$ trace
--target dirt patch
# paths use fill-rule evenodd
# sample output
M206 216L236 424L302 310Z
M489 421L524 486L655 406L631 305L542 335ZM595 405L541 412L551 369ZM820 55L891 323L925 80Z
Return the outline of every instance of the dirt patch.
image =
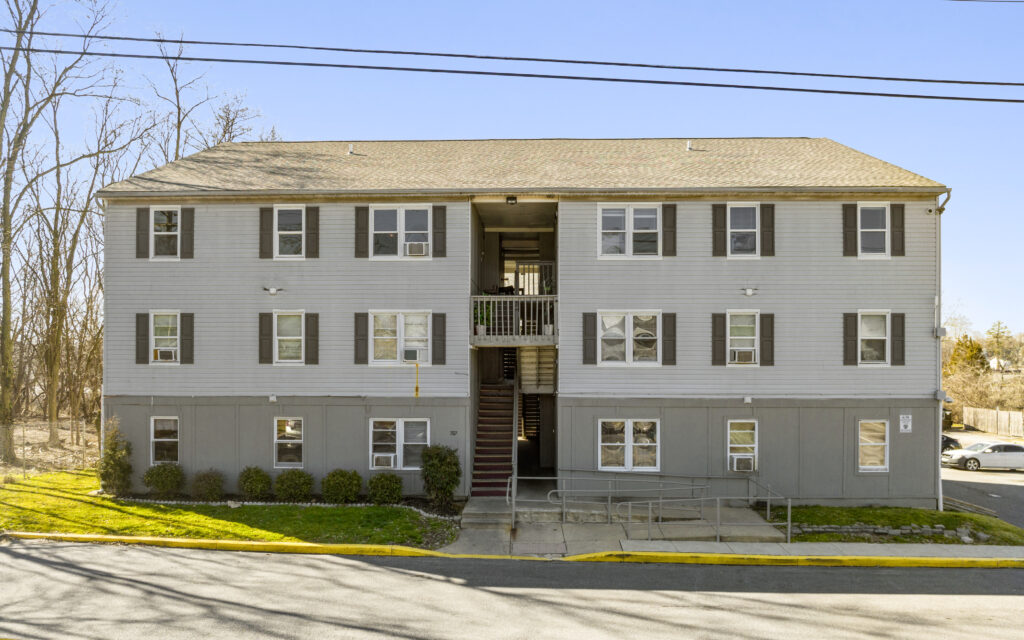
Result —
M62 420L58 426L60 447L51 447L47 445L49 436L48 423L40 418L15 421L14 439L18 463L13 465L0 464L0 481L6 477L19 478L53 471L89 468L97 465L99 454L99 436L92 427L85 426L81 427L82 445L71 445L71 420Z

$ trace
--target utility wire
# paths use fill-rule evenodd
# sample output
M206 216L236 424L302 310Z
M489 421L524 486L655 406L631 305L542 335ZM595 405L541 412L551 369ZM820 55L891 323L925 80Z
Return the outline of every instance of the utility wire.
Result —
M897 93L754 85L614 77L586 76L454 69L351 64L249 59L220 58L86 51L72 51L38 48L22 48L24 52L64 55L138 59L268 65L302 67L373 70L501 77L566 80L674 86L687 86L844 95L979 102L1024 104L1024 99ZM15 51L14 47L0 46L0 50Z
M148 37L91 35L71 33L0 29L0 32L15 33L31 33L35 35L121 41L238 47L249 47L392 55L421 56L466 59L567 64L674 70L759 74L903 82L997 86L1024 86L1024 82L985 81L840 74L776 70L676 65L573 59L507 56L419 51L350 48L307 45L175 39Z

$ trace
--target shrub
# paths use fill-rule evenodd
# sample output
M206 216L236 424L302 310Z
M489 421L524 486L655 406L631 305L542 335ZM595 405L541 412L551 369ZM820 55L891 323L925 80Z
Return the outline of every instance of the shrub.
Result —
M402 482L400 477L392 473L382 473L371 477L368 483L368 489L369 499L372 503L377 505L390 504L395 504L401 499L402 491Z
M192 494L196 499L213 502L221 500L224 494L223 488L224 480L223 474L213 469L201 472L195 475L192 482Z
M239 475L238 482L239 490L245 500L256 501L268 500L272 494L271 490L272 482L270 475L265 471L257 467L249 466L242 470Z
M162 463L150 467L143 476L142 480L144 485L159 498L171 498L181 493L185 483L185 475L180 466L174 463Z
M355 501L362 487L362 479L358 472L338 469L331 472L324 477L321 483L322 496L325 502L335 504L350 503Z
M453 506L454 493L461 477L461 468L457 452L450 447L435 445L424 448L422 456L422 475L425 491L431 504L434 509L445 511L451 510Z
M107 424L105 431L103 451L98 467L98 473L102 490L106 493L116 496L128 495L131 489L132 475L133 469L130 461L132 450L131 443L126 440L119 430L117 420L112 418Z
M312 475L299 469L289 469L279 474L274 482L274 492L277 499L286 502L307 502L311 500L314 481Z

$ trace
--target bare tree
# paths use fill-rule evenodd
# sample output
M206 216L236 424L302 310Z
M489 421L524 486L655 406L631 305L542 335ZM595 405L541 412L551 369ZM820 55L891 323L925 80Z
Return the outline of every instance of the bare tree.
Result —
M214 110L212 123L204 129L199 129L197 137L202 149L210 148L224 142L234 142L249 137L254 129L254 122L260 119L261 115L258 111L244 104L244 96L237 94L229 97L218 105Z
M180 44L172 51L163 43L159 43L159 52L163 57L170 81L170 86L166 88L150 79L149 84L160 105L167 110L155 134L155 143L152 147L151 162L155 165L162 165L179 159L193 149L200 139L199 130L195 120L198 109L212 100L204 83L204 74L199 74L186 79L185 69L180 59L184 52L184 46ZM163 37L158 32L157 37Z

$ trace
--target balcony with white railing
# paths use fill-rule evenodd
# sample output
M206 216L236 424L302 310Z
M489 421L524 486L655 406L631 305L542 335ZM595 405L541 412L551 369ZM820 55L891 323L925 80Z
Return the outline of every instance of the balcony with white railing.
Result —
M471 316L473 331L470 341L474 346L532 346L557 344L557 295L477 295L471 297Z

